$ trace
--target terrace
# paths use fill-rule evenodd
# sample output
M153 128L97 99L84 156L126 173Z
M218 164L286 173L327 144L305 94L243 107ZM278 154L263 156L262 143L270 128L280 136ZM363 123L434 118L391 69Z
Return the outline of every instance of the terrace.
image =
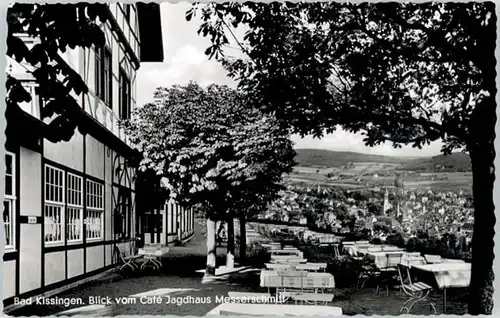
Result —
M166 314L184 316L204 316L221 304L216 303L216 297L227 296L230 292L259 293L267 292L267 288L261 287L259 283L260 269L255 269L223 276L216 280L204 284L200 270L205 266L205 240L198 223L196 221L195 231L196 237L185 246L171 247L169 253L162 259L164 266L161 272L142 271L129 276L117 271L109 273L100 278L57 295L61 299L82 299L84 303L69 306L59 305L47 306L33 305L20 308L8 313L13 316L29 315L35 312L40 316L57 315L128 315L132 314L145 315ZM383 292L375 294L375 286L368 284L361 289L342 282L341 276L348 274L334 271L335 285L330 291L335 296L328 306L341 308L344 315L354 315L358 314L397 315L408 297L396 287L389 289L387 294ZM467 305L466 296L463 289L449 289L447 297L446 314L465 314ZM435 304L438 314L443 312L443 296L439 290L434 290L430 297ZM414 306L411 314L431 314L428 304ZM108 304L93 304L89 302L90 297L111 297ZM220 263L224 263L224 255L218 255ZM184 303L173 303L173 299L184 301ZM255 254L250 251L250 258ZM121 296L125 300L120 303ZM163 299L160 304L157 299ZM318 310L324 308L318 305Z

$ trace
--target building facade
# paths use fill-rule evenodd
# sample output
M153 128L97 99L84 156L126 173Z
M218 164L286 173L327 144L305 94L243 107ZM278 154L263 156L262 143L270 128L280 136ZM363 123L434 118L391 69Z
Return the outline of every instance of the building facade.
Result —
M152 244L171 245L189 240L194 234L195 218L193 209L183 207L177 204L173 201L168 201L165 204L158 208L145 212L144 225L144 244Z
M126 4L114 3L106 5L109 20L100 24L107 40L103 47L70 49L61 55L67 64L79 73L89 89L88 94L72 95L81 105L83 135L78 128L69 142L53 143L42 137L41 128L44 124L40 117L40 106L43 102L37 94L37 84L29 73L29 65L22 65L13 60L8 60L8 72L23 83L32 96L32 102L21 105L21 110L7 116L6 169L4 206L3 217L6 245L3 261L3 279L2 292L5 306L12 304L14 297L34 296L88 277L115 265L117 261L116 246L126 249L135 249L137 238L144 236L145 212L137 201L136 176L139 155L133 150L118 121L129 117L136 104L136 74L142 62L163 62L163 56L159 4ZM36 39L21 36L29 48L36 43Z

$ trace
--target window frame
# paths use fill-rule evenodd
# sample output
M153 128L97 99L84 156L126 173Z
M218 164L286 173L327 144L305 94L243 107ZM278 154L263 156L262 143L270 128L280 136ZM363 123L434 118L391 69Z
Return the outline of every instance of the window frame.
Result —
M94 46L95 58L95 93L108 107L112 108L113 82L113 63L112 50L106 45L101 46Z
M16 235L16 223L17 187L16 179L17 175L16 164L16 154L5 150L4 161L5 159L5 177L9 176L7 172L7 157L10 157L11 161L11 171L10 175L12 180L11 189L11 194L6 193L7 188L6 183L7 178L5 178L4 183L4 209L2 215L2 219L5 211L5 203L8 203L10 208L9 211L9 222L7 227L6 225L4 220L5 240L5 251L9 251L16 250L17 246ZM9 234L10 242L7 242L7 228Z
M119 117L126 120L130 118L132 109L131 108L131 82L129 77L123 68L120 67L119 74Z
M87 179L85 183L85 193L86 197L85 208L85 223L86 227L85 232L85 236L87 241L99 241L104 239L104 214L105 208L104 201L105 195L104 190L105 192L104 184L93 180ZM91 216L93 220L97 219L96 215L100 216L97 218L100 220L98 229L99 231L99 236L90 236L91 228L92 223L90 222ZM95 191L90 191L90 184L95 185Z
M75 243L82 242L84 233L83 234L84 226L83 228L84 220L83 216L84 208L84 181L83 177L69 172L66 172L66 202L65 229L65 236L68 243ZM79 234L78 238L70 239L68 235L70 231L69 229L72 225L75 230L79 226ZM79 223L70 223L71 218L69 214L71 211L77 211L79 216L78 217ZM70 178L73 178L79 182L79 189L70 188ZM79 197L77 202L70 202L71 197L70 192L73 192L73 194L78 195L79 190Z
M65 217L66 211L66 172L62 169L53 166L49 164L45 164L44 167L44 199L43 197L44 203L43 217L44 219L44 243L46 246L57 245L61 245L65 243L66 228L65 227L66 221ZM62 181L62 186L54 183L48 183L47 172L53 170L55 173L60 172L62 175L61 179ZM49 207L55 209L59 209L59 223L51 222L53 223L48 222L47 209ZM54 224L56 227L56 234L57 232L57 226L59 226L60 238L59 240L47 240L47 235L49 226L52 226L54 229ZM47 196L51 194L50 187L51 186L61 188L61 200L57 201L53 199L47 199Z
M115 222L114 234L116 238L120 239L131 238L134 236L133 229L133 218L132 211L133 213L132 198L132 192L130 189L119 186L118 189L118 197L117 204L115 208L114 218ZM119 224L115 223L119 221Z

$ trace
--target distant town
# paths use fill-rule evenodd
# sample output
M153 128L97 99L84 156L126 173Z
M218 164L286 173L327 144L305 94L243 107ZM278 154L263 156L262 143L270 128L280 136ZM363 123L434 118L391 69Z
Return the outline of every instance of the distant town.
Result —
M426 158L410 159L318 150L298 149L296 159L298 163L297 167L287 180L286 190L280 192L280 199L275 202L263 213L255 218L264 222L300 225L318 231L373 239L378 238L383 242L395 236L402 237L406 243L413 238L420 239L451 237L452 245L462 245L467 252L471 240L474 220L473 215L473 204L471 190L472 178L467 165L468 156L463 154ZM338 167L327 167L326 162L331 162ZM415 167L417 171L407 170ZM447 172L443 172L443 166Z

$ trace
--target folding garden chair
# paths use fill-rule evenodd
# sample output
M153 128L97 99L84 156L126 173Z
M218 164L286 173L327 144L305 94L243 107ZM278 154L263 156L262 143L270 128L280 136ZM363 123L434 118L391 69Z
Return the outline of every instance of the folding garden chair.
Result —
M407 294L409 298L403 305L400 310L400 314L401 313L406 310L406 314L409 314L414 305L421 302L428 302L435 315L437 313L435 305L433 301L429 297L430 292L432 291L432 287L422 282L417 282L413 283L410 276L409 268L401 264L398 264L398 274L401 287L405 294Z

